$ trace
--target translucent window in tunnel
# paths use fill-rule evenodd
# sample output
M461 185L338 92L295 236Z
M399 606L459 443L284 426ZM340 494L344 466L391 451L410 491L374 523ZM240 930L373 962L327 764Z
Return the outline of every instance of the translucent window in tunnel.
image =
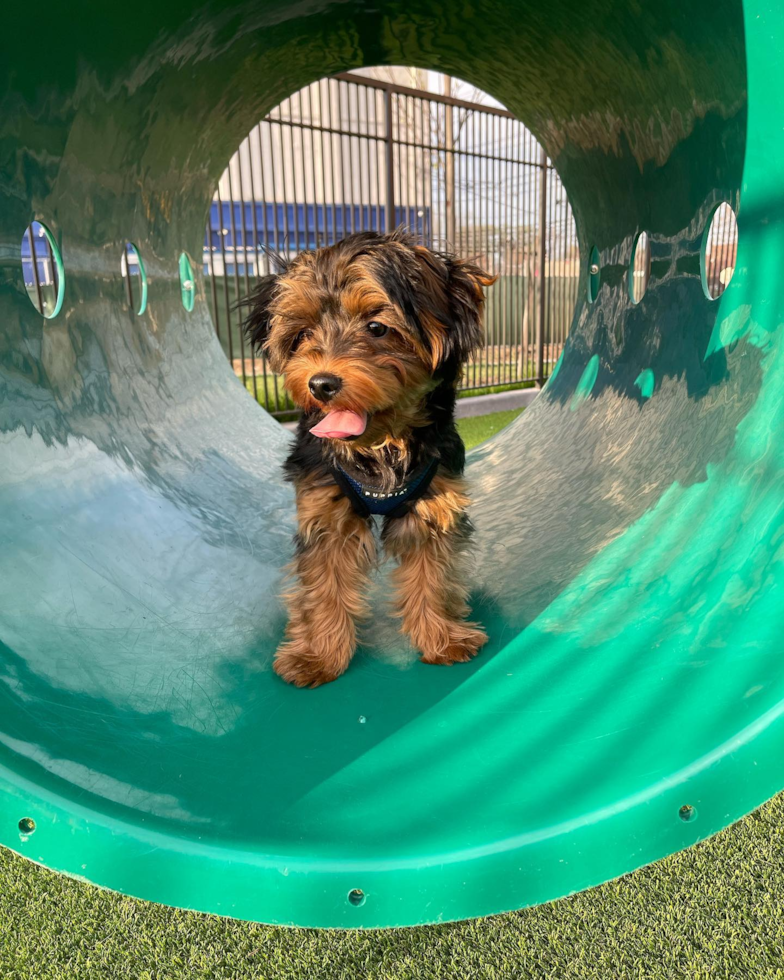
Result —
M195 275L193 265L190 257L187 252L182 252L180 256L178 265L179 269L181 296L181 300L184 308L188 313L193 310L195 303Z
M701 270L703 289L708 298L717 299L728 286L733 276L735 269L738 239L738 227L735 213L730 205L723 201L714 212L704 236L701 254Z
M64 294L64 269L59 249L53 235L45 225L38 221L33 221L26 229L21 242L21 254L23 279L26 292L36 310L47 319L53 318L61 310Z
M148 288L146 270L140 253L137 247L132 243L128 243L124 246L121 258L121 271L125 288L127 300L130 308L139 316L146 311Z
M411 68L377 68L321 79L285 99L251 130L238 148L226 147L230 161L215 192L206 231L203 263L211 309L220 342L238 377L258 402L282 420L296 413L279 380L245 342L235 301L248 293L257 277L274 269L273 252L289 259L300 251L328 245L351 233L366 230L386 232L402 225L427 247L455 251L499 277L488 293L485 348L467 367L461 386L472 393L532 385L553 373L571 324L581 270L573 212L559 176L530 132L513 115L486 93L449 76Z
M601 264L598 249L594 246L591 250L588 262L588 287L587 291L588 295L588 300L591 304L597 299L601 283Z
M643 232L636 237L633 249L629 273L629 293L631 301L636 305L641 301L647 290L650 274L651 259L649 238L647 232Z

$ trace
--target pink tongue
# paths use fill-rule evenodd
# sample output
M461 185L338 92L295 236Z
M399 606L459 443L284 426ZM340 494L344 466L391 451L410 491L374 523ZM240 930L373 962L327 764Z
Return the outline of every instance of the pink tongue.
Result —
M359 414L355 412L346 410L329 411L320 422L310 430L312 435L323 438L343 438L361 435L365 430L367 423L367 417L366 413Z

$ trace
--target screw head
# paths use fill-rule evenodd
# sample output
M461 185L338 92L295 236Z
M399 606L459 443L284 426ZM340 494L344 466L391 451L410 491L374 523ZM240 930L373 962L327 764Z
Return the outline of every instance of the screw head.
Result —
M600 270L598 264L594 263L590 265L590 274L593 275L598 275Z
M685 822L690 822L696 818L696 809L691 805L687 804L680 807L679 814L680 819Z

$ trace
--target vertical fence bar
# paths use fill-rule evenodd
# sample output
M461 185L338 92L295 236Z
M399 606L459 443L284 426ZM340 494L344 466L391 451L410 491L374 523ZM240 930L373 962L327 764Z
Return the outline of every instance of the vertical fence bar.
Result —
M396 144L395 149L396 182L395 195L395 219L394 224L406 228L407 224L408 185L407 180L409 168L409 148L401 145L404 138L404 131L407 115L406 96L398 93L394 99L395 115L394 123Z
M476 147L481 144L477 138L479 127L479 114L475 112L472 122L472 160L473 164L472 223L472 251L477 260L480 261L478 250L481 246L480 228L481 224L481 173L479 169L479 157ZM474 360L473 367L473 388L477 387L478 381L481 382L481 372L485 357L485 350L481 350Z
M334 213L332 218L333 224L332 237L330 237L329 227L327 166L328 162L332 166L331 154L326 152L327 141L332 139L324 130L326 126L323 108L322 89L322 79L317 83L318 105L318 120L321 128L320 135L320 150L322 159L321 176L323 223L324 227L323 245L328 245L334 238Z
M339 138L331 131L333 127L332 108L332 88L330 84L331 79L327 79L326 83L327 105L328 120L327 125L330 130L329 138L331 189L332 202L331 206L333 235L332 242L336 242L345 232L344 225L338 231L338 184L336 178L336 164L339 158L335 151L335 140L338 140L338 148L340 147Z
M565 336L568 306L568 271L569 267L568 254L568 205L565 198L565 194L561 188L562 199L561 204L561 211L562 219L559 224L561 237L561 245L562 305L560 317L560 330L556 347L553 352L553 363L551 367L551 373L563 347L563 340Z
M382 155L380 142L376 138L373 142L374 164L375 177L374 181L376 201L376 230L379 234L383 232L382 215L383 186L382 169ZM383 121L385 113L383 108L379 112L379 105L385 106L384 94L373 88L373 118L374 134L377 138L384 139L379 125Z
M277 182L277 175L275 161L275 141L274 137L276 130L272 122L267 122L265 125L265 130L269 138L270 147L269 160L269 166L271 182L272 213L273 223L273 231L274 249L277 254L281 254L280 235L278 204L279 196Z
M448 248L454 248L456 235L455 204L454 129L454 108L450 105L445 105L444 147L445 151L445 211L446 223L445 232ZM451 95L451 76L444 75L444 91L446 95Z
M514 381L522 381L525 373L521 359L523 326L525 314L525 300L523 271L525 266L524 247L525 224L524 211L521 220L521 202L524 207L524 190L525 170L522 164L522 126L516 122L514 126L515 138L515 170L516 182L513 186L513 232L515 245L513 265L515 276L515 300L513 314L516 325L515 346L512 356L514 365Z
M491 174L489 193L491 211L489 224L490 230L490 270L492 274L499 274L502 267L502 237L504 218L503 191L503 180L501 166L501 161L503 138L501 117L493 116L491 120L492 131L489 152L492 158L490 162ZM503 384L504 334L504 315L501 288L491 290L494 309L495 333L495 356L494 383Z
M393 114L393 98L391 86L387 86L384 91L385 132L386 170L386 215L385 230L388 234L395 228L395 199L394 176Z
M262 196L264 200L263 213L264 243L269 248L270 229L268 216L271 208L272 224L272 231L275 253L279 254L278 222L272 137L272 127L269 122L264 122L256 127L260 165L260 175L262 190ZM269 182L265 178L265 172L267 168L267 158L263 152L262 133L262 125L270 140L270 151L269 160L271 187L271 203L268 202L267 187ZM280 401L277 376L273 375L271 379L271 385L273 394L274 412L280 411ZM265 252L265 267L268 274L270 271L269 253ZM265 398L267 410L272 410L265 388Z
M261 276L260 257L260 237L258 223L258 197L255 184L252 134L249 134L247 141L249 166L249 176L251 199L251 209L253 236L253 270L256 277ZM266 357L262 352L260 358L265 409L270 410L270 402L268 386L268 373ZM258 394L256 380L255 351L251 347L251 355L253 360L254 380L254 390L257 402ZM259 168L263 186L263 160L259 158ZM263 208L267 209L262 188L261 197ZM263 219L266 225L266 212Z
M552 169L552 190L555 203L555 227L554 232L555 264L554 273L556 277L556 299L554 311L553 328L551 333L547 369L548 377L556 358L561 336L564 302L564 251L562 221L563 207L563 202L559 191L556 172Z
M503 191L503 225L500 235L499 247L501 283L502 283L501 302L503 310L504 362L503 378L505 383L510 383L512 362L511 354L512 344L512 324L510 309L512 283L509 274L511 247L511 199L510 188L511 184L510 153L510 127L508 119L501 119L501 125L503 133L501 170Z
M307 94L307 117L304 116L304 110L301 106L303 131L303 147L304 145L304 127L308 130L310 150L310 163L309 172L312 178L310 182L313 222L313 247L318 248L320 243L319 236L317 191L316 186L316 160L312 100L312 85L308 85L305 90ZM306 231L306 248L311 248L310 231L310 224L308 214L308 204L306 203L305 225ZM306 201L308 194L308 189L306 186L305 191ZM306 162L303 158L303 166Z
M211 201L210 212L207 228L207 263L210 282L210 293L214 324L216 335L220 340L218 306L216 280L214 269L213 256L214 247L212 244L212 203Z
M242 242L244 297L250 293L250 284L248 270L248 241L246 215L246 199L243 178L242 155L242 148L247 141L242 143L237 158L241 215L241 226ZM256 373L256 364L255 353L251 344L250 349L251 373L254 399L258 402L258 389ZM238 308L238 326L242 351L243 364L245 361L245 339L242 326L243 320L242 312ZM238 250L237 243L235 241L235 258ZM252 169L252 162L249 158L249 169ZM239 294L235 299L240 299Z
M536 345L536 381L537 387L541 387L543 383L543 360L544 352L543 348L546 313L545 279L546 273L547 214L547 157L544 149L540 148L540 191L539 210L540 232L539 250L540 307L538 311Z
M125 283L130 312L135 312L130 263L128 256L128 244L124 243L121 261L121 265L125 275ZM34 274L37 293L39 297L39 312L43 313L43 302L41 296L41 291L36 259L35 252L33 252L34 264Z
M44 296L41 287L41 278L38 272L38 250L36 247L36 238L33 229L33 222L31 221L27 229L30 239L30 260L33 266L33 283L35 286L35 294L38 305L38 311L43 317L44 307ZM126 278L130 283L131 277L131 267L128 261L127 250L123 244L123 254L125 257L125 267L127 274ZM129 301L133 310L133 297L129 292Z
M28 233L30 246L33 280L36 292L38 312L43 315L44 311L43 299L41 286L37 262L38 262L35 236L32 221L28 227ZM128 274L126 278L130 278L130 271L124 245L125 266ZM129 301L132 308L132 297Z
M396 205L399 216L399 222L405 230L409 229L409 214L410 158L411 149L406 144L406 130L408 118L408 105L407 96L398 94L396 101L396 138L397 142L396 151L396 159L398 182L396 190Z
M491 124L486 114L483 118L483 131L480 145L482 153L481 166L483 173L483 186L482 203L483 217L482 226L483 230L482 235L485 265L491 272L490 263L490 227L491 217L490 196L493 191L487 158L490 141L489 131ZM491 300L490 309L490 321L491 327L490 346L486 360L484 384L488 386L493 384L493 364L494 356L493 345L495 337L495 327Z
M510 348L508 298L509 279L507 274L509 245L509 183L508 146L509 132L506 118L499 118L499 127L502 133L499 148L499 168L500 174L499 183L502 191L501 206L502 223L499 228L499 235L497 244L499 280L501 287L499 300L502 312L502 367L501 382L509 383L509 369L510 365L509 352Z
M348 196L350 221L349 226L351 230L349 234L359 231L356 221L356 198L354 193L356 186L354 175L354 151L359 144L354 127L357 123L356 119L351 119L351 97L352 85L346 85L346 106L348 113L348 121L346 127L350 133L355 134L348 137Z
M548 331L546 339L546 355L544 363L544 373L545 381L548 372L552 357L553 338L555 330L556 318L558 314L558 291L557 262L558 254L557 235L558 205L556 193L554 186L554 176L552 168L548 168L548 194L550 203L549 212L550 237L549 256L549 286L550 300L548 314Z
M550 299L548 315L548 329L546 337L544 365L544 378L546 379L551 361L554 339L557 329L557 320L559 312L558 243L558 204L557 193L554 183L554 174L552 168L548 166L548 183L550 240L549 249L549 285Z
M233 275L234 281L234 299L236 303L241 297L239 274L239 247L235 216L235 199L232 175L232 165L228 168L230 226L234 261L233 265L234 271ZM240 345L241 374L243 385L247 387L247 381L244 351L244 340L241 326L242 318L241 313L237 310L237 317L238 337ZM232 337L232 323L230 318L228 323L229 337Z
M420 105L420 113L423 142L426 148L423 152L423 172L422 177L423 199L423 228L425 236L425 244L431 248L435 248L432 217L432 135L429 124L430 120L429 108L427 100L423 98Z
M217 199L220 225L219 233L221 250L221 254L223 277L223 287L224 309L226 320L227 338L229 355L229 359L232 365L234 369L233 342L231 327L231 319L230 304L228 292L228 275L226 255L226 236L223 231L229 231L224 227L223 204L219 188L216 195Z
M59 289L59 281L57 267L51 247L48 238L44 237L43 241L46 259L47 279L46 286L50 285L48 272L51 271L52 300L52 306L56 306Z
M304 246L300 244L299 223L298 165L298 155L295 151L294 138L294 95L288 100L289 108L289 145L291 160L291 173L293 208L294 242L294 252L299 252ZM304 181L304 158L300 157L303 169L303 193L305 192ZM301 93L297 93L297 97L301 103Z
M277 133L280 153L280 187L282 198L283 232L283 251L286 256L291 247L288 202L289 195L287 173L284 133L282 125L278 119L276 130L272 128L271 133ZM274 160L274 146L272 152Z
M348 146L348 164L350 167L351 140L342 135L343 127L342 92L346 90L342 82L336 81L336 103L338 119L335 125L339 132L337 136L338 152L338 158L340 165L340 185L342 200L341 210L342 214L342 236L349 234L349 228L347 207L348 197L346 181L347 171L347 155L344 151L344 147ZM349 120L346 126L351 126Z
M498 180L496 155L499 138L497 132L498 117L491 115L488 119L488 131L486 152L489 158L487 162L488 171L487 202L487 250L489 271L493 274L498 272L496 258L500 208L500 191ZM497 384L500 379L500 356L502 340L502 323L499 311L499 290L493 289L491 293L491 302L493 313L493 333L492 366L488 384Z
M526 378L535 382L536 346L536 319L538 315L537 296L536 256L539 239L537 229L537 206L539 187L537 181L539 173L538 164L533 164L533 138L528 132L526 142L527 175L528 173L526 211L530 221L530 228L526 228L526 253L525 275L528 284L526 298L528 305L528 318L526 322L525 351Z
M365 120L365 130L363 136L361 98L360 100L361 90L357 85L356 93L357 97L358 127L359 134L358 141L359 202L359 225L361 230L365 231L370 228L370 212L368 207L368 217L366 221L366 207L371 198L370 181L370 167L369 162L370 142L367 138L367 113ZM367 87L364 91L366 107ZM367 174L367 184L364 183ZM367 168L364 166L367 159Z

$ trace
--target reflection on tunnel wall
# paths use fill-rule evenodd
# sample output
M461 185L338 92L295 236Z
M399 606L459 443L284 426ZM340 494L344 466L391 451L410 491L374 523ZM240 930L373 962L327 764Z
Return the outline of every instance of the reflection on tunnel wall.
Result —
M212 202L204 246L204 268L213 318L225 353L250 392L272 412L281 416L293 408L279 381L245 344L240 329L241 314L233 309L235 300L249 291L256 276L269 272L269 250L290 257L303 249L324 246L358 230L386 231L402 225L428 246L470 257L499 277L489 294L486 318L486 347L468 368L462 386L471 390L543 382L553 370L571 324L579 277L579 252L573 215L559 176L530 132L504 108L410 88L353 73L316 82L285 100L248 134L226 168Z

